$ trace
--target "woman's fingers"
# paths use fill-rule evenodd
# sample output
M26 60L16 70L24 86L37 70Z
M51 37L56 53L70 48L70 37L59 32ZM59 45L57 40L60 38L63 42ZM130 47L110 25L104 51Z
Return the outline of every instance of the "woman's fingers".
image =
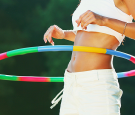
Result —
M48 36L48 39L51 44L54 45L54 43L52 39L52 34L54 30L54 28L53 26Z
M81 15L80 16L77 22L78 22L78 26L79 26L81 22L83 17L88 14L86 13L89 11L87 11Z
M47 40L49 32L51 27L46 31L46 33L44 35L44 40L46 44L47 42Z
M103 17L94 13L95 12L92 12L89 10L87 11L80 16L79 19L76 20L77 26L79 27L81 23L81 25L82 29L86 29L89 24L91 24L104 25L102 24L103 22Z
M79 26L83 19L84 19L89 16L91 11L89 10L87 11L81 15L77 21L78 23L77 22L78 26Z
M43 38L46 44L48 40L49 42L50 43L53 45L54 45L54 41L53 43L52 37L58 39L62 39L66 36L65 35L62 29L57 26L58 25L53 25L52 27L51 25L49 29L48 27L48 29L44 35L44 38Z
M44 42L47 43L46 37L45 39L44 37Z
M86 29L88 25L93 23L95 20L93 17L89 19L88 19L83 26L83 29Z
M47 39L53 46L54 44L54 43L52 39L52 34L54 30L54 26L51 26L44 35L44 39L45 43L47 43Z
M87 14L83 19L82 17L81 25L82 29L85 29L86 26L85 26L88 21L90 22L89 19L90 21L93 17L93 15L89 14ZM89 22L89 24L90 24L90 23Z

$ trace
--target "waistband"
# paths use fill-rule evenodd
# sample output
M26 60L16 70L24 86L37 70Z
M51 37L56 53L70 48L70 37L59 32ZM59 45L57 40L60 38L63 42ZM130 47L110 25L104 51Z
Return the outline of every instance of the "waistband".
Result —
M90 80L90 81L94 80L105 79L118 79L117 73L116 73L115 69L96 69L98 70L94 70L79 72L73 72L71 73L66 70L65 69L64 77L64 81L65 83L66 79L74 79L74 77L81 82L85 80Z

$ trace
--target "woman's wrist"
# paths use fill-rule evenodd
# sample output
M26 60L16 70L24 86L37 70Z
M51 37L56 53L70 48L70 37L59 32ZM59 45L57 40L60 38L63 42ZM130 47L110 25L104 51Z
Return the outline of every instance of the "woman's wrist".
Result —
M105 17L103 17L103 26L108 26L109 20L109 18Z
M65 37L65 30L62 30L63 34L62 39L66 38Z
M65 38L66 34L66 32L72 32L76 35L77 32L73 30L62 30L64 35L63 40Z
M62 39L65 39L70 41L74 41L75 37L75 32L74 34L73 30L62 30L63 34Z

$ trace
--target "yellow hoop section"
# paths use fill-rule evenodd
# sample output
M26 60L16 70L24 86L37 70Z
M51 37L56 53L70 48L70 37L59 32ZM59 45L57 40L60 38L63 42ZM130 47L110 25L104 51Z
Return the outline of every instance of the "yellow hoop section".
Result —
M88 47L86 47L82 46L84 47L80 46L73 46L73 51L79 51L84 52L88 52L101 53L106 54L107 50L102 48Z

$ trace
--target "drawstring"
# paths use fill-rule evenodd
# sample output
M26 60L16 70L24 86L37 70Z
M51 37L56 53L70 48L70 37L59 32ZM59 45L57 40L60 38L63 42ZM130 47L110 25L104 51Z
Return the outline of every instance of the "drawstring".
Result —
M62 98L63 94L56 100L57 97L63 92L64 88L60 91L60 93L56 95L56 96L51 102L53 105L50 107L51 109L55 107Z
M62 98L63 94L56 100L57 97L63 92L64 88L56 95L56 96L51 102L53 105L50 107L51 109L55 107ZM74 82L74 80L73 80L69 88L70 90L70 88ZM76 76L75 78L75 85L76 83Z

